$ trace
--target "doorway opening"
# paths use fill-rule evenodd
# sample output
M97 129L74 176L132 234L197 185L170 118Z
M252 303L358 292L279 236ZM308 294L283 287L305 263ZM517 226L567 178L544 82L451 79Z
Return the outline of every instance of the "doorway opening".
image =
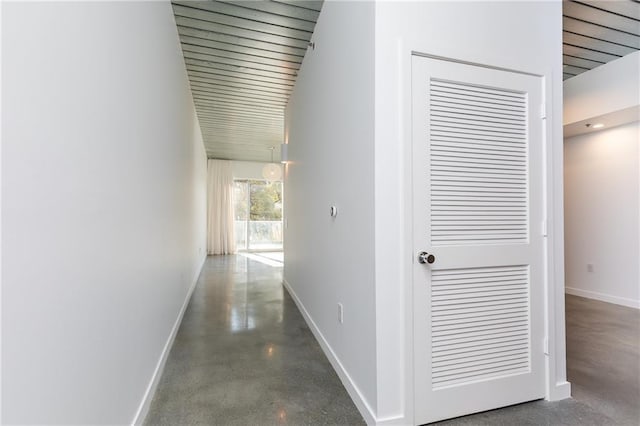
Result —
M278 181L271 182L263 180L234 180L234 210L236 245L239 251L267 251L271 252L282 251L283 247L283 221L282 182Z

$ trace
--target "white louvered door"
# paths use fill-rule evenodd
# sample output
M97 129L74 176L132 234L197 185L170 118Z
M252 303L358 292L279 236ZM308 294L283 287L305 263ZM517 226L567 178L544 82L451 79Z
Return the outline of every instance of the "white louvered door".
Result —
M412 63L413 191L413 244L416 257L413 268L414 292L414 318L415 424L422 424L537 399L544 397L544 312L543 161L542 80L534 76L415 56ZM435 257L433 264L417 262L417 254L425 251Z

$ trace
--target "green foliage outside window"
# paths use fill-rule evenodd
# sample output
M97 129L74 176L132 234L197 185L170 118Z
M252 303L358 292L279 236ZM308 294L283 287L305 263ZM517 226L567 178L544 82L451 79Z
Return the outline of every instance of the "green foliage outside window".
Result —
M270 182L249 180L251 181L236 181L234 190L235 202L235 220L247 220L247 215L251 221L277 221L282 220L282 186L281 182Z
M250 181L251 198L250 215L250 220L257 221L282 220L282 205L281 182L271 182L267 183L258 181Z

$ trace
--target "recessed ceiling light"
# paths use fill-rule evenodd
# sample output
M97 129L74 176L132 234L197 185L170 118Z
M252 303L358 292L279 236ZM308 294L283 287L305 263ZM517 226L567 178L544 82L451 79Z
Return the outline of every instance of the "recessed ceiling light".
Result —
M604 127L604 124L602 123L597 123L592 125L593 128L596 129Z

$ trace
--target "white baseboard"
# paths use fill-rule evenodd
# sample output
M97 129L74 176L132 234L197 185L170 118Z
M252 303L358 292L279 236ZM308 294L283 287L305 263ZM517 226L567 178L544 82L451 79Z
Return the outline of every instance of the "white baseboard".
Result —
M151 403L162 375L167 359L173 344L185 312L195 288L206 259L206 254L202 259L200 264L193 279L182 306L174 323L173 327L164 347L148 386L133 420L132 425L142 425L149 411Z
M566 381L560 383L556 383L555 387L552 388L549 397L546 399L549 401L557 401L569 398L571 398L571 383Z
M633 308L640 309L640 300L633 299L614 296L608 294L585 290L575 288L566 286L565 289L565 293L569 294L601 301L615 304Z
M378 418L376 422L376 426L406 426L410 425L413 426L411 422L407 420L405 416L399 416L395 417Z
M298 308L329 361L333 367L354 403L368 425L375 425L379 424L373 411L360 391L322 334L304 306L294 291L286 280L283 280L283 285L296 304Z

